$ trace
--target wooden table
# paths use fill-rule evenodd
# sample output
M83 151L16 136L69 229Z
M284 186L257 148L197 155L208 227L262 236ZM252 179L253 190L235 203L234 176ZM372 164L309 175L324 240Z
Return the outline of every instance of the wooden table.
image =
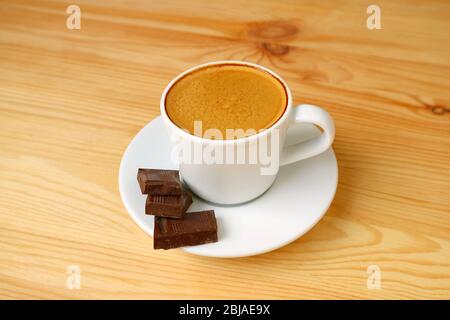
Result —
M19 0L0 2L0 298L194 298L275 298L279 299L352 298L450 298L450 3L446 1L376 1L381 10L381 29L370 30L366 27L368 1L190 1L188 6L185 1L48 1ZM335 119L337 134L334 148L339 164L339 185L335 200L324 219L302 238L283 248L260 256L237 259L218 259L193 256L178 250L165 252L152 250L152 240L131 219L122 204L117 186L119 164L125 148L140 128L159 114L158 104L161 92L171 78L192 65L222 59L236 59L257 62L280 73L293 89L296 102L317 104L326 108ZM66 7L75 2L81 9L81 29L68 30ZM71 266L80 267L81 289L66 286ZM381 289L367 282L371 264L381 271Z

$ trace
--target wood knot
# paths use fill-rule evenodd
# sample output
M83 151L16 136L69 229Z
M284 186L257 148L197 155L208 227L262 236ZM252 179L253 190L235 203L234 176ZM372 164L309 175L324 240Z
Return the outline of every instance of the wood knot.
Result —
M290 47L287 45L278 44L274 43L262 42L261 45L263 50L268 53L272 55L279 56L286 55L288 52L289 54Z
M436 114L437 115L442 115L448 112L450 112L450 108L446 108L442 106L436 105L438 106L432 106L431 109L432 113Z
M262 52L272 56L283 56L289 53L291 49L291 47L285 43L295 38L299 31L298 27L294 23L285 21L266 21L264 22L253 22L248 24L247 37L253 40L256 40L256 45Z
M271 21L267 22L250 23L248 30L248 37L264 41L271 40L286 40L291 38L295 36L298 32L298 28L293 24L288 22L280 21Z
M446 113L450 113L450 108L445 106L448 103L440 101L434 102L437 100L428 97L426 98L421 97L412 95L413 99L420 103L427 111L431 111L432 114L442 116L446 114ZM423 101L426 100L428 101Z

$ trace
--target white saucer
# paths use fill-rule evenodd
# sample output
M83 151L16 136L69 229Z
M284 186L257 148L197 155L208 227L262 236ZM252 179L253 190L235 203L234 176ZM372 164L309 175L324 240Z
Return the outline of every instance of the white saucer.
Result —
M219 241L215 243L183 248L187 252L204 256L219 257L240 257L261 254L281 247L297 239L313 227L325 214L335 194L338 178L337 162L333 150L330 149L321 155L286 166L282 167L275 182L267 192L253 201L241 205L224 206L208 203L196 197L189 211L214 209L218 224L218 233ZM154 217L144 214L146 196L141 194L136 178L138 168L156 168L177 169L177 165L170 160L171 143L164 127L161 117L157 117L143 128L130 143L123 156L119 172L119 188L124 205L135 222L152 237ZM294 141L293 136L299 137L298 132L302 133L302 140L318 134L319 130L312 125L304 124L290 129L288 133L287 144L298 142L298 138Z

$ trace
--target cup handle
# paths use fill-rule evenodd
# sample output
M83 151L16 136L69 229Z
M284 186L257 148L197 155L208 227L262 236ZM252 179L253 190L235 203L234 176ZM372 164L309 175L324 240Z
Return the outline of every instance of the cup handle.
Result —
M307 141L292 145L284 148L281 154L280 163L281 166L315 156L327 150L333 142L335 135L335 130L334 123L330 115L323 109L314 105L304 104L295 107L294 114L294 119L293 123L311 123L320 127L324 131L320 135Z

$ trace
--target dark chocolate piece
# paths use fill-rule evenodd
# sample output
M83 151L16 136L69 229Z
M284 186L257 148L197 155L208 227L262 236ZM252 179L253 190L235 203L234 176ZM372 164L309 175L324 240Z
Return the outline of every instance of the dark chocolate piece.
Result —
M143 169L139 168L137 176L137 179L143 194L158 195L181 195L181 184L177 170L148 169Z
M214 242L218 242L217 233L217 224L213 209L205 211L193 212L186 213L184 217L180 219L167 218L163 217L155 217L153 238L154 242L154 249L168 249L186 246L191 246Z
M186 211L192 203L192 194L188 191L183 190L181 195L170 195L166 196L156 195L148 195L145 208L145 213L149 215L161 216L163 217L182 218Z

